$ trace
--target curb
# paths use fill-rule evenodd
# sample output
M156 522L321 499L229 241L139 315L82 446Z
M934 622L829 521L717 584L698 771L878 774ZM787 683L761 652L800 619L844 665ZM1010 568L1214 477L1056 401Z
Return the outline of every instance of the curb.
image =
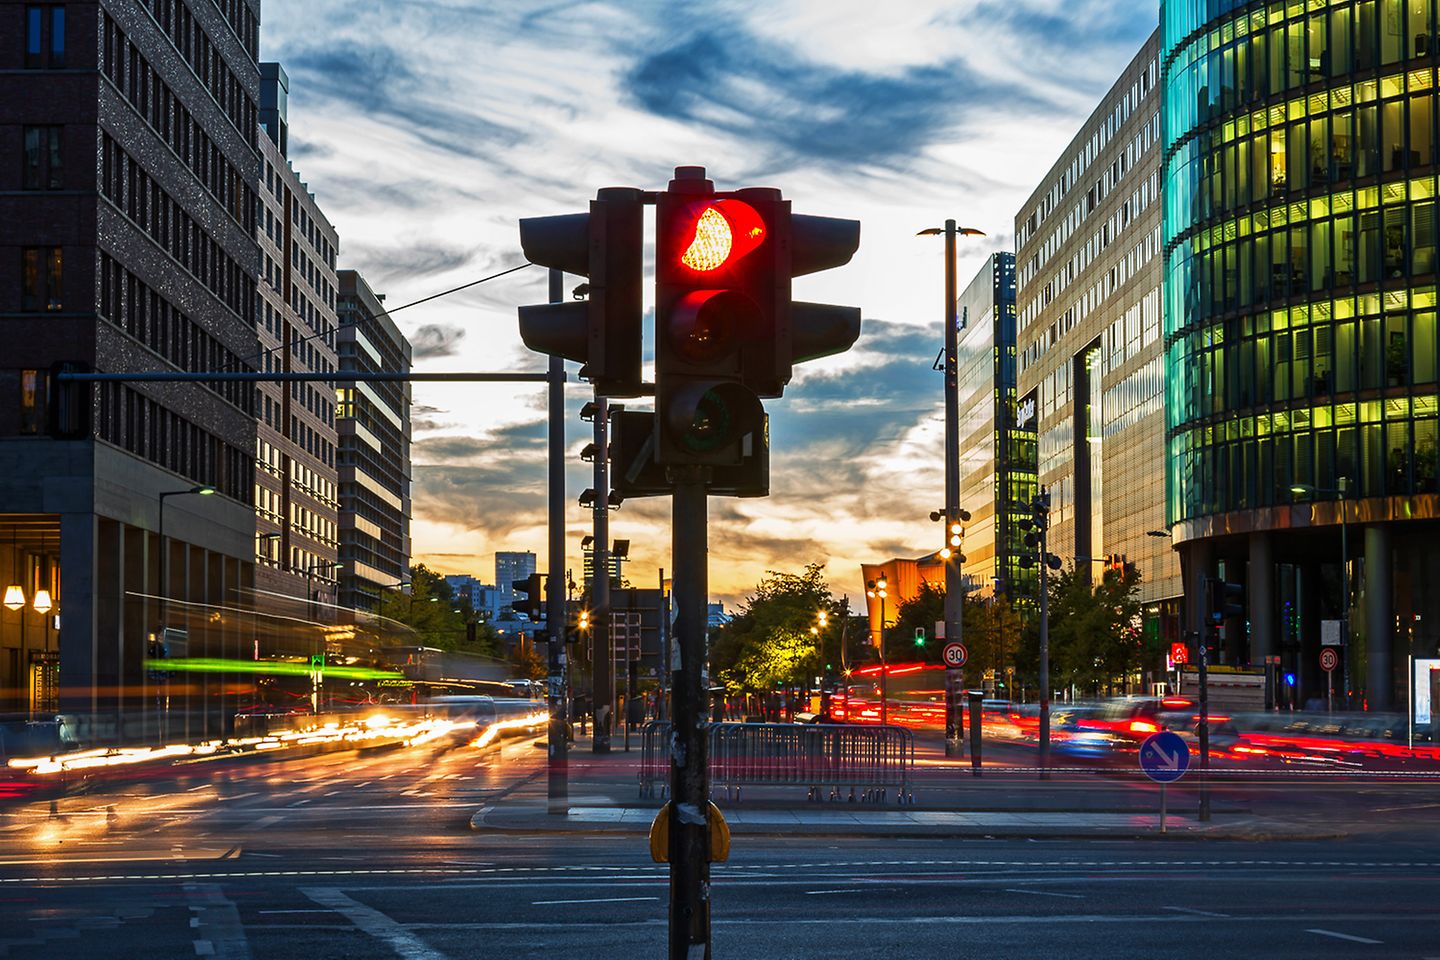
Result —
M1343 839L1349 834L1336 830L1297 830L1293 832L1263 827L1253 829L1187 826L1162 833L1155 829L1099 828L1089 830L999 827L953 827L916 824L866 825L846 830L823 824L752 825L731 823L732 834L753 837L807 837L845 839L874 838L917 838L991 840L1129 840L1246 842L1319 841ZM469 829L479 832L488 831L523 834L565 833L580 834L629 834L644 838L649 824L592 822L574 823L539 810L506 814L493 805L482 806L469 820Z

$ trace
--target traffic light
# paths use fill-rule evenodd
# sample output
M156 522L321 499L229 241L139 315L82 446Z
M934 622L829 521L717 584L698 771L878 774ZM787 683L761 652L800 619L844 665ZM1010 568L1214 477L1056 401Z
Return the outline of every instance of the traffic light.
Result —
M921 627L915 627L914 645L918 648L922 648L925 646L927 638L925 628Z
M1226 619L1245 616L1244 589L1243 585L1211 578L1209 582L1210 586L1210 607L1209 614L1211 622L1218 625Z
M544 609L543 586L543 574L534 573L522 580L512 581L512 589L515 595L512 605L512 609L525 614L531 622L540 622L543 617ZM519 594L525 594L523 600Z
M678 167L667 191L657 196L656 333L656 462L666 465L736 466L752 455L766 427L760 397L780 397L795 364L848 350L859 335L859 309L791 301L791 278L846 264L859 246L859 223L852 221L794 215L778 190L763 187L718 194L702 167Z
M773 259L759 251L771 251L770 225L755 206L734 195L717 195L701 168L678 168L667 192L658 196L657 216L656 311L656 461L665 465L736 465L743 459L742 441L763 429L763 409L756 392L743 382L744 349L773 334L767 327L764 288L773 282Z
M673 489L663 467L655 459L656 422L652 411L624 410L614 412L612 408L609 453L612 466L610 477L613 494L626 498L672 495ZM743 440L739 465L713 467L707 490L711 495L737 497L764 497L769 493L769 449L768 416L764 416L762 431Z
M1017 525L1027 532L1024 537L1024 544L1032 552L1020 555L1018 562L1022 568L1031 568L1042 562L1051 570L1061 570L1062 563L1059 557L1048 552L1048 533L1050 506L1050 496L1048 491L1042 489L1031 501L1030 506L1031 515L1018 521Z
M581 375L592 381L597 395L626 397L644 394L641 382L643 229L644 195L638 188L601 188L587 213L522 219L519 224L522 250L531 262L588 278L588 299L580 302L521 306L518 313L521 338L530 349L582 363Z

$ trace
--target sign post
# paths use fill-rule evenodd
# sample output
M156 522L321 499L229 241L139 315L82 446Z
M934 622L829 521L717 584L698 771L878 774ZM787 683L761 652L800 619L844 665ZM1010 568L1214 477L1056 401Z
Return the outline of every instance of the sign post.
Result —
M1327 711L1333 711L1333 673L1338 665L1338 655L1335 647L1327 646L1322 649L1320 656L1320 667L1326 672L1327 682Z
M1142 743L1138 755L1142 772L1150 779L1160 785L1160 832L1165 834L1167 816L1166 785L1182 778L1188 770L1190 755L1188 746L1181 737L1171 731L1163 731L1150 736Z
M942 660L945 666L946 740L946 757L963 757L965 698L963 668L968 658L967 648L962 642L954 641L946 644L942 650Z

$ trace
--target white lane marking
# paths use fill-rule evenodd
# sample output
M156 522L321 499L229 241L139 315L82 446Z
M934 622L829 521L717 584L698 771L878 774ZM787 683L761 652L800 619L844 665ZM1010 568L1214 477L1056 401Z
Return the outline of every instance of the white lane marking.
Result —
M328 908L316 908L312 909L289 909L261 910L257 911L259 915L289 914L303 914L330 913L335 912Z
M1198 916L1217 918L1230 918L1228 914L1178 906L1166 906L1162 909Z
M1358 943L1373 945L1378 945L1383 943L1383 941L1317 928L1306 929L1306 932L1310 933Z
M804 895L829 895L840 894L863 893L872 893L873 891L869 889L860 889L821 890L804 891Z
M1083 895L1034 890L1018 889L1011 889L1007 888L1002 892L1021 894L1065 898L1084 899Z
M193 913L190 924L203 938L197 937L194 942L196 955L216 956L224 960L250 960L251 956L243 925L237 908L233 902L224 896L221 885L217 883L185 883L183 889L190 909Z
M434 950L387 915L347 896L336 888L301 888L301 893L321 905L332 909L348 919L356 928L372 937L388 944L402 960L449 960L444 955Z
M533 901L531 905L550 905L573 904L608 903L651 901L657 901L659 897L618 897L612 898L573 899L538 901Z

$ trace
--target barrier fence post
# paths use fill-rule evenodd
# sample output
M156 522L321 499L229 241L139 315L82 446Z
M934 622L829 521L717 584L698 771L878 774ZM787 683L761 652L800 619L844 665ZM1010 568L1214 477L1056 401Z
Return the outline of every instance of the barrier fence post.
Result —
M969 691L969 704L972 771L974 776L980 776L982 771L982 721L983 691Z

